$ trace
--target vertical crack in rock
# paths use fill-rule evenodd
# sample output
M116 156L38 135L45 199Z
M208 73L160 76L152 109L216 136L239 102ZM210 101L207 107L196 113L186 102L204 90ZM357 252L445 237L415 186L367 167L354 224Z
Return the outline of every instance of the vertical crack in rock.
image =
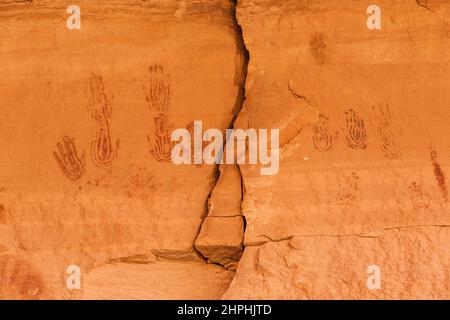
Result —
M241 207L244 191L242 176L240 169L238 165L230 165L224 164L216 167L216 182L208 199L206 213L200 228L194 244L194 249L206 260L210 263L218 264L229 270L235 270L243 251L243 240L246 223ZM237 0L231 0L232 4L233 29L235 33L236 44L235 67L236 65L235 79L235 83L239 88L233 112L233 118L228 128L232 129L245 101L245 86L247 75L247 71L249 60L249 53L245 45L243 37L242 29L237 20Z

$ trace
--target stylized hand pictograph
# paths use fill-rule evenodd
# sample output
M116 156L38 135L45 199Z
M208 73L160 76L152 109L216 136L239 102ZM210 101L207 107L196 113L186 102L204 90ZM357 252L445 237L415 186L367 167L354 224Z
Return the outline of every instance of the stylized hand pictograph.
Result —
M109 127L107 121L98 128L96 134L96 138L91 143L91 157L94 164L101 167L109 166L112 162L117 156L117 151L119 147L120 140L116 140L115 147L112 143L109 131Z
M446 179L445 175L437 159L437 153L435 150L431 150L430 155L433 168L433 172L435 176L436 180L441 191L444 202L448 202L449 193L448 191Z
M194 120L186 126L186 128L189 132L191 137L191 146L194 146L195 144ZM191 162L194 163L195 157L194 149L192 147L191 152ZM203 141L202 142L202 153L205 148L207 144L207 142ZM195 165L198 167L199 167L203 166L203 163L200 163ZM225 150L223 156L225 157ZM225 134L224 136L224 142L225 140Z
M173 146L171 139L171 135L173 128L173 123L169 120L168 113L170 108L171 88L171 79L169 74L165 72L163 66L156 64L149 67L150 80L148 88L143 87L147 103L150 110L156 113L153 119L155 128L154 139L148 138L151 152L155 157L157 161L170 161L171 157L171 150Z
M171 152L173 145L171 138L171 134L173 130L174 125L169 120L166 114L162 113L154 118L155 132L155 140L153 144L153 148L151 150L157 161L171 161ZM148 137L149 144L152 145L150 137Z
M147 89L144 85L144 93L150 109L159 113L166 113L169 111L171 92L171 84L170 75L166 73L161 65L155 64L149 68L150 77L149 86Z
M117 156L117 152L119 145L119 140L116 141L115 146L112 143L110 132L109 121L112 115L112 111L111 101L106 94L103 78L93 73L90 80L90 99L88 107L90 111L92 119L96 122L96 137L91 143L91 158L94 164L100 167L109 166Z
M337 133L333 136L329 131L328 125L329 121L328 117L324 115L320 115L318 122L314 125L313 130L314 131L313 136L313 142L316 149L322 152L329 151L333 150L335 146L335 142L337 138Z
M92 73L91 76L89 90L90 88L90 100L88 106L89 111L91 112L91 116L94 120L103 122L109 120L112 115L111 101L106 94L103 79L102 77Z
M312 55L315 59L318 65L320 65L324 64L325 60L325 53L327 46L324 40L324 38L322 34L317 33L313 35L312 36L310 40L310 51Z
M58 152L53 153L56 160L59 166L65 175L72 180L77 180L82 177L85 172L85 168L84 151L80 157L78 156L75 145L75 141L68 136L64 136L62 143L58 142L57 144Z
M366 144L367 136L364 121L353 109L349 109L345 111L346 116L346 120L347 132L346 131L347 144L350 148L355 149L364 149L368 146Z
M389 106L387 105L380 105L377 107L372 107L372 116L374 124L376 129L376 133L381 143L381 147L386 157L392 159L399 157L401 155L399 151L396 143L394 134L391 129L391 118Z

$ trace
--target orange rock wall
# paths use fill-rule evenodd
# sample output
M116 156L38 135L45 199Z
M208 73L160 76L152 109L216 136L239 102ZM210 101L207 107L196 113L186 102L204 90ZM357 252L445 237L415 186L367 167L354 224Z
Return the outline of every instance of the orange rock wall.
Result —
M374 2L354 0L243 0L127 1L123 0L75 1L81 10L81 30L69 30L66 25L68 1L31 0L23 1L0 0L0 275L0 299L415 299L450 299L450 216L448 183L450 168L449 110L450 1L379 0L381 30L367 29L368 7ZM280 129L279 172L273 176L260 175L261 164L208 164L176 165L171 162L171 132L180 127L192 132L195 120L201 120L205 129ZM80 288L70 288L71 266L80 267Z

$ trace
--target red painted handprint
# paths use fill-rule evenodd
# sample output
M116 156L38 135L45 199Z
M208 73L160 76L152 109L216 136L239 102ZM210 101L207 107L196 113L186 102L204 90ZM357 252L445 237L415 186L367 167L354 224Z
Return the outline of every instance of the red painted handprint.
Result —
M350 148L355 149L364 149L367 147L366 142L367 138L366 131L363 119L357 114L355 110L349 109L345 111L346 116L346 120L347 132L346 131L347 144Z
M376 134L381 142L381 146L382 150L387 158L393 159L399 157L400 155L395 139L394 133L392 132L391 127L392 122L391 121L390 110L388 105L380 105L377 108L372 106L372 114L373 122L375 126Z
M152 147L151 152L155 156L156 160L161 161L171 161L171 152L173 145L171 138L171 134L173 130L173 123L170 122L166 114L162 113L154 118L155 132L155 140ZM149 144L151 144L150 137L148 137Z
M67 136L64 136L62 143L58 142L57 144L58 152L53 153L56 160L59 166L65 175L70 179L75 181L82 177L85 172L85 168L84 151L79 158L75 145L75 141Z
M322 152L329 151L333 150L335 146L335 142L337 138L337 133L333 136L329 131L329 126L328 128L329 118L324 115L320 115L318 122L314 125L313 130L314 130L313 137L313 142L316 149Z

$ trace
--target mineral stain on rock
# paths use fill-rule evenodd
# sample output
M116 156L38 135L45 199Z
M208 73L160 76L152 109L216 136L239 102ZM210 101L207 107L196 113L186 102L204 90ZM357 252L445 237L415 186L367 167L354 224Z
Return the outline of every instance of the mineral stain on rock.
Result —
M392 127L392 123L390 109L389 105L378 105L377 107L373 106L372 109L373 123L375 126L375 131L380 143L383 152L387 158L392 159L398 158L401 154L399 150L396 142L396 138L391 127Z
M103 167L110 166L112 162L117 156L120 140L117 140L114 147L110 133L110 120L112 113L111 99L106 95L103 77L92 73L91 76L89 85L90 91L90 101L88 107L90 114L96 125L95 139L92 140L91 145L91 157L94 164L99 167Z
M325 62L326 58L325 51L327 48L327 46L324 40L324 36L323 35L319 33L314 33L316 34L313 34L310 40L310 51L315 60L318 65L323 65Z
M0 224L5 224L7 221L7 213L3 204L0 204Z
M437 152L433 149L430 154L433 168L433 172L435 176L436 180L441 191L444 202L448 202L448 190L446 182L446 178L444 173L440 165L437 160Z
M24 259L15 257L11 255L2 255L0 258L0 299L16 299L33 300L42 298L46 291L45 285L41 275L33 266Z
M0 135L0 186L0 236L0 299L74 298L93 299L360 299L450 299L450 235L448 207L447 158L450 91L446 90L446 76L450 71L447 27L449 6L445 1L377 0L383 15L383 31L366 29L366 5L347 0L222 0L82 1L82 31L66 30L63 1L0 0L2 39L0 74L2 103ZM202 120L209 129L281 129L280 173L273 177L260 176L256 166L174 166L170 160L171 130L186 127L192 132L192 120ZM73 264L81 266L82 290L72 293L67 287L67 266ZM368 290L366 268L374 263L381 267L382 290ZM429 138L420 132L426 132L440 142L430 157Z
M428 196L423 190L422 186L416 182L415 181L410 184L409 189L411 193L411 197L413 205L416 210L425 209L430 209L430 205Z

